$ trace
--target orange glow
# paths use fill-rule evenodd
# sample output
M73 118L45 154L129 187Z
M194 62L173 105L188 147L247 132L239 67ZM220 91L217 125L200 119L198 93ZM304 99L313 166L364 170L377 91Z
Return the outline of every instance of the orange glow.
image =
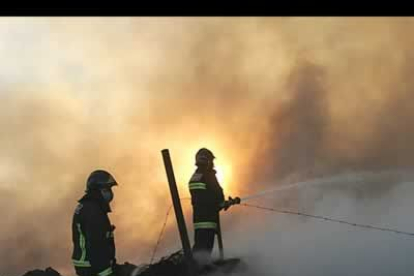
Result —
M217 178L225 193L227 195L232 185L232 158L227 150L216 141L206 141L204 142L194 141L194 143L184 143L179 145L175 148L171 150L172 161L174 165L174 169L176 176L177 183L180 193L184 197L189 196L188 186L188 182L191 176L194 172L196 168L195 163L195 154L200 148L205 147L211 150L216 157L215 162L215 169L217 172Z
M165 169L160 151L166 148L170 150L177 186L181 197L189 198L188 182L195 169L195 154L202 146L214 151L217 176L226 197L247 196L278 184L279 179L292 179L336 172L346 165L346 169L413 165L413 148L408 141L414 136L406 125L414 116L410 103L412 98L411 69L413 38L409 34L414 26L414 19L389 19L303 18L263 18L235 19L181 18L55 19L5 18L0 20L2 93L1 124L3 128L0 161L0 205L4 210L13 205L13 215L6 218L2 225L3 242L0 251L0 275L22 275L25 271L8 271L10 265L17 267L55 264L58 270L68 267L73 271L70 256L71 243L69 223L78 199L83 193L87 175L96 168L108 169L121 184L115 189L112 218L117 228L117 250L120 261L136 258L137 263L145 262L150 256L162 228L167 210L172 203ZM173 212L171 213L160 249L179 247L180 240ZM183 208L191 228L191 206L189 201L183 201ZM31 233L33 241L21 248L15 242ZM36 251L46 263L38 263L38 258L25 258ZM50 235L44 235L44 225L53 225ZM243 216L232 210L227 217ZM231 231L233 226L228 224L224 231ZM18 246L20 250L5 250Z
M231 161L222 159L221 160L217 160L215 163L215 168L217 172L217 176L218 180L222 187L224 191L224 192L228 191L231 185L232 175L232 168Z

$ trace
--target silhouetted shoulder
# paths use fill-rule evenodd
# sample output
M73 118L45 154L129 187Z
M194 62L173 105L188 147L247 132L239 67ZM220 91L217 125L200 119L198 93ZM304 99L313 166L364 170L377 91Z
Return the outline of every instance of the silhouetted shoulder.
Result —
M189 182L196 182L201 181L204 175L203 173L199 172L195 172L191 177Z

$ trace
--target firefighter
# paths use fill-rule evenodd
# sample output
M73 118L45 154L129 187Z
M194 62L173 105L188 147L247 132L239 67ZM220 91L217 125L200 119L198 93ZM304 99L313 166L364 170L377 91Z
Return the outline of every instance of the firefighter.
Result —
M73 246L72 261L77 275L82 276L114 276L116 268L116 252L114 238L114 232L115 228L110 221L108 215L111 211L110 203L114 198L112 187L118 184L112 175L106 171L102 170L94 170L87 179L85 195L79 200L73 216L72 227L72 234Z
M216 176L216 172L214 168L214 162L215 157L209 149L205 148L201 148L196 154L196 163L197 169L193 174L189 182L189 187L193 211L194 242L193 249L193 255L196 262L202 267L202 266L211 264L211 254L214 247L214 242L218 224L219 217L219 213L222 209L227 210L231 205L230 201L226 201L224 195L223 190L218 181Z

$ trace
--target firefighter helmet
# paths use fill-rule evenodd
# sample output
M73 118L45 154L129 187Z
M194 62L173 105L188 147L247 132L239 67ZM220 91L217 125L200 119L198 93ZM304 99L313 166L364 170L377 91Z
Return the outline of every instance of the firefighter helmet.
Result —
M96 190L100 190L106 188L110 188L113 186L119 185L118 184L112 175L108 172L104 170L94 170L89 176L87 180L87 187L86 191Z
M210 165L213 161L215 158L214 154L211 151L206 148L201 148L196 154L196 165L199 166L203 166Z

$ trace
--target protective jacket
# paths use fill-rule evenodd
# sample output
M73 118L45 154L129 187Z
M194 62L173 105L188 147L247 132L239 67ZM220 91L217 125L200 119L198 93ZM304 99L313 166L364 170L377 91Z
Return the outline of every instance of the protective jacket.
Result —
M104 201L98 190L87 194L80 199L73 216L72 227L73 250L72 259L76 272L80 276L106 276L113 275L116 263L115 252L114 231L115 227L110 222L108 215L111 210L108 203Z
M223 190L216 177L216 171L213 169L198 168L192 176L189 182L189 187L193 209L193 217L194 229L217 229L217 225L219 217L220 206L224 201L224 197Z

